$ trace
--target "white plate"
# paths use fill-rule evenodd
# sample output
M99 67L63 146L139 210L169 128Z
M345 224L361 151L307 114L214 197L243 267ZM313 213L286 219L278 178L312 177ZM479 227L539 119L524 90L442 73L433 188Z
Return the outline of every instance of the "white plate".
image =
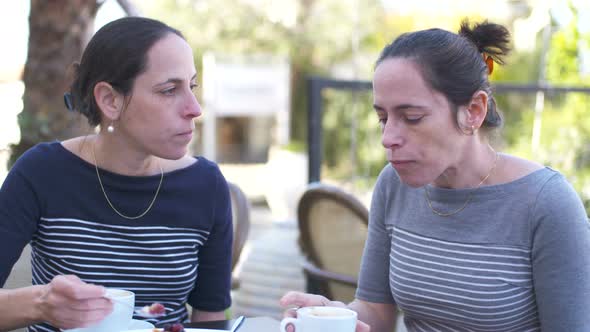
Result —
M227 331L229 330L210 329L189 328L185 328L184 331L187 332L220 332ZM139 329L135 330L121 331L124 332L153 332L153 328L151 329Z

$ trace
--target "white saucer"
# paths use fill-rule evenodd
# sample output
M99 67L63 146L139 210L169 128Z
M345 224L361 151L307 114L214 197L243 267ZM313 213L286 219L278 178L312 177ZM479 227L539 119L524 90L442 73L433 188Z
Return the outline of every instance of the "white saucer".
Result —
M154 325L146 321L133 319L129 325L127 329L130 330L153 329L154 327Z
M126 330L142 330L149 331L151 332L154 327L154 325L146 321L139 320L133 319L128 326ZM90 331L94 328L91 327L89 328L83 328L67 330L63 331L64 332L81 332Z

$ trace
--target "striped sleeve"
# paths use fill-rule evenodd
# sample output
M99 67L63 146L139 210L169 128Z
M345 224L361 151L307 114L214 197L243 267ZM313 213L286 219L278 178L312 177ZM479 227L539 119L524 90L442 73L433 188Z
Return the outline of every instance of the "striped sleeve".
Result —
M590 331L590 319L588 319L588 310L590 306L590 227L585 210L579 198L574 190L561 175L555 175L545 185L540 193L535 206L533 217L533 260L534 282L541 323L543 331L564 331L573 332Z
M385 214L387 197L385 193L386 189L385 183L392 180L387 177L387 167L381 174L379 178L373 194L370 211L368 233L362 258L359 279L358 288L355 295L358 299L369 302L382 303L394 303L391 291L389 285L389 257L391 242L390 238L385 227Z

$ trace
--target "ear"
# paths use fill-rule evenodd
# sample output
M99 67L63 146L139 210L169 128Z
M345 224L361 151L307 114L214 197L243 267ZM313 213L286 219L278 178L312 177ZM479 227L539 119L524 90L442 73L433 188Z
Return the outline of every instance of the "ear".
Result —
M458 113L458 121L461 128L466 128L469 130L475 130L479 129L482 125L484 121L487 114L487 110L488 96L486 92L481 90L477 90L474 94L468 104L464 107L460 107Z
M96 84L93 91L95 100L99 109L102 113L104 119L110 122L114 121L118 119L123 106L124 96L113 88L109 83L102 81Z

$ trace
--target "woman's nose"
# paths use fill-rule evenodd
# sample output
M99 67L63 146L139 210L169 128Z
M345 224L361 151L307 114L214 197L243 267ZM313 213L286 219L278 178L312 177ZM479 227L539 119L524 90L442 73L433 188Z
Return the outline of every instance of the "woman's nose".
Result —
M202 113L202 111L201 106L196 97L193 93L190 93L186 104L185 107L185 116L190 118L194 118L199 117Z
M399 128L393 121L389 120L384 124L382 132L382 144L384 148L388 149L400 146L402 145L404 141L401 128Z

